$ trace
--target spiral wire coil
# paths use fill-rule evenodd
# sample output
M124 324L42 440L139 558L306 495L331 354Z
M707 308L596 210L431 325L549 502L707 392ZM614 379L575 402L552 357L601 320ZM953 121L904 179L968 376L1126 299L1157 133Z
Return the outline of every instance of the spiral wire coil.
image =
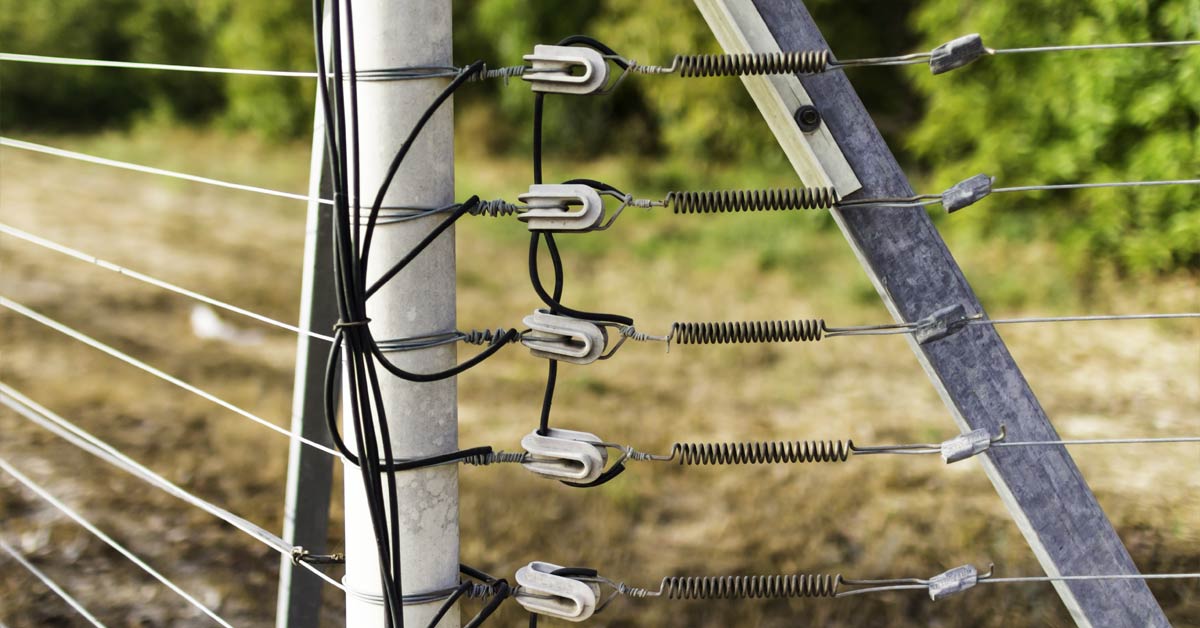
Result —
M669 338L678 344L737 344L820 341L827 328L823 319L793 320L705 322L677 322L673 324Z
M779 74L809 74L820 73L829 69L832 56L829 50L807 50L783 52L728 54L676 55L670 67L640 65L631 61L627 71L645 74L662 74L677 73L683 78L727 76L745 76Z
M713 443L677 443L672 447L671 459L678 459L679 465L722 465L844 462L849 458L853 449L852 441L792 441Z
M813 574L793 574L787 575L681 577L670 577L664 578L658 591L625 587L621 592L633 598L662 597L679 600L696 599L751 599L774 598L836 598L842 579L840 575Z
M666 196L666 203L677 214L799 210L829 209L838 205L840 197L834 188L787 188L783 189L705 191L673 191Z

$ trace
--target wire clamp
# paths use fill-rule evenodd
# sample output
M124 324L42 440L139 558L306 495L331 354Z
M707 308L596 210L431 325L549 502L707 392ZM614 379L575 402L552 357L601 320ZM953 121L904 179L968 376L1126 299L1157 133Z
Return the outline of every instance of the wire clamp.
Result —
M521 440L521 445L528 454L526 461L522 463L527 470L546 478L585 484L597 480L604 471L608 458L606 449L598 437L589 433L577 431L551 428L545 436L533 431Z
M972 205L987 196L991 194L994 177L984 174L979 174L958 183L942 194L942 204L945 211L951 213Z
M929 63L932 74L937 75L965 66L986 55L994 54L994 51L984 46L980 35L976 33L960 37L943 44L934 49L930 54Z
M598 228L604 216L603 203L598 192L590 186L579 184L535 184L530 186L529 191L518 196L519 201L527 205L527 209L519 215L518 219L526 223L530 231L588 231Z
M515 577L518 586L514 593L515 600L527 610L531 612L573 622L580 622L589 619L595 612L600 591L598 584L591 584L563 575L557 575L553 572L564 571L561 566L539 561L534 561L518 570Z
M986 428L976 429L943 442L940 447L943 459L948 464L972 457L990 449L991 444L1003 439L1006 433L1002 426L1000 435L994 439Z
M950 336L962 329L973 318L967 315L965 305L957 304L939 309L932 314L917 322L913 335L919 344L924 344Z
M577 364L590 364L601 357L607 344L607 333L603 327L591 321L552 314L542 308L522 320L531 330L522 335L521 343L530 349L533 356Z
M530 68L523 73L521 79L530 82L533 92L585 95L600 92L607 83L609 76L608 62L601 53L590 48L575 46L536 45L533 53L522 57L525 61L530 63Z
M932 577L927 582L928 590L931 600L935 601L953 594L959 593L974 587L978 583L979 577L977 569L971 565L962 565Z

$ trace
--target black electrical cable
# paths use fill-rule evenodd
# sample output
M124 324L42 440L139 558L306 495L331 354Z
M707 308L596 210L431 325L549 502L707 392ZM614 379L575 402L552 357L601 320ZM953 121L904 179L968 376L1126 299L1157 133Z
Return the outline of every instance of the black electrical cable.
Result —
M455 210L444 220L433 229L412 249L402 258L379 277L366 291L365 296L370 299L377 291L403 269L456 221L476 206L480 200L478 196L472 196Z
M545 304L550 307L551 312L557 314L563 314L582 319L600 322L607 322L625 325L633 325L633 319L622 315L607 313L582 311L563 305L559 298L547 293L541 282L538 267L538 252L541 232L534 232L530 239L529 258L529 270L531 282L535 291ZM552 251L552 258L559 258L551 234L545 234L548 246ZM556 286L560 275L556 266Z
M428 628L436 628L437 625L454 605L466 592L472 588L472 583L468 582L463 582L446 600L428 624Z
M538 435L545 436L549 434L549 424L556 383L558 360L549 360L549 366L546 386L544 394L540 416L539 426L537 431Z
M368 257L378 214L381 209L384 198L401 164L414 143L416 138L434 114L451 95L463 84L485 67L484 62L480 60L472 64L449 84L435 100L418 121L401 147L394 156L372 206L363 240L362 255L364 259Z
M495 592L492 598L476 616L466 624L462 628L477 628L499 608L503 601L510 597L512 593L512 589L506 580L500 579L495 586Z
M533 118L533 142L532 151L534 184L541 184L543 180L542 173L542 133L544 106L544 93L535 94ZM558 368L558 360L549 359L548 372L537 433L542 436L548 435L550 415L556 384ZM564 286L564 274L560 256L556 246L549 246L554 272L553 300L556 302L561 299ZM531 234L531 250L533 257L530 265L531 271L531 280L534 284L536 291L544 292L536 268L536 255L539 232ZM549 241L553 242L553 235L547 234Z
M615 57L612 61L622 69L628 69L628 63L622 60L616 51L599 41L591 37L583 35L572 35L558 42L558 46L566 46L580 44L590 47L610 57Z
M326 44L321 26L325 0L313 0L314 29L319 77L319 97L325 118L334 204L334 282L340 321L326 367L325 400L326 419L338 450L360 468L377 549L387 625L391 628L403 628L403 601L399 520L387 514L401 512L395 473L492 453L491 447L480 447L426 458L395 461L375 359L393 375L414 381L434 381L455 375L482 362L504 346L520 338L518 330L510 330L469 361L440 373L420 374L403 371L386 359L367 327L366 306L367 298L420 254L437 237L478 202L477 198L468 201L369 289L365 288L371 240L386 191L422 129L453 92L483 67L478 61L451 83L419 119L390 164L386 179L378 190L365 231L360 234L362 222L358 96L356 81L344 81L345 73L357 77L352 8L346 0L344 23L340 0L329 3L331 35L329 68L325 62ZM337 429L338 371L345 355L345 403L361 457L353 456Z
M368 388L379 388L371 369L364 369L365 341L370 339L364 332L365 313L360 264L354 230L347 223L351 213L346 199L350 184L346 175L351 166L347 149L346 106L345 83L343 79L341 11L337 1L330 5L331 49L334 95L329 94L329 77L324 65L325 46L321 33L322 0L314 0L314 25L318 62L321 73L319 88L327 116L334 187L335 279L339 317L344 327L339 338L344 343L347 354L347 406L356 429L357 443L368 463L360 465L379 558L381 582L383 586L385 613L389 627L403 627L402 594L399 582L398 531L390 527L383 499L371 399ZM354 68L353 26L348 15L346 24L347 62ZM358 133L356 93L352 91L350 98L352 113L351 132ZM388 475L388 492L394 495L395 477ZM382 433L386 455L390 455L390 439ZM359 213L356 207L353 214L357 223ZM386 420L381 420L381 429L386 430ZM358 172L356 151L354 169Z

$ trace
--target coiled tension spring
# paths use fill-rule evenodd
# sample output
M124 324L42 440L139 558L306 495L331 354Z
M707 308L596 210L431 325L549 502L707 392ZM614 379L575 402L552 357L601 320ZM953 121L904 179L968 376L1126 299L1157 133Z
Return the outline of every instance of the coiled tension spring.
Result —
M689 600L694 599L738 599L835 598L842 580L841 575L811 574L793 574L789 575L716 576L700 577L668 577L663 579L657 592L646 591L644 596L641 590L629 592L630 597L662 596L671 599Z
M785 189L697 191L674 191L669 193L665 200L665 205L671 207L675 214L714 213L793 210L829 209L837 206L840 199L838 193L832 188L787 188Z
M657 72L652 69L648 73L678 73L682 78L728 76L744 76L786 74L810 74L824 72L829 68L832 56L829 50L804 50L798 51L762 53L684 55L676 55L671 65L662 72ZM630 71L641 72L647 69L631 64Z
M745 321L705 322L675 322L668 339L678 344L740 344L819 341L828 329L822 319L795 320Z
M851 441L832 441L785 441L718 443L677 443L672 447L671 459L678 460L680 465L723 465L809 463L818 462L845 462L855 448Z

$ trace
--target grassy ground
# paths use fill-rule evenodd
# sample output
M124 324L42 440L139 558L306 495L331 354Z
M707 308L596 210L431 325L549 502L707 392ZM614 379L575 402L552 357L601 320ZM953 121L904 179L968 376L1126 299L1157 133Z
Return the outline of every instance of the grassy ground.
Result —
M504 576L532 559L586 565L636 586L654 586L663 575L829 571L856 577L928 576L960 563L996 563L1004 575L1037 574L1038 565L974 460L946 467L935 458L863 458L828 466L693 468L635 463L621 480L582 492L532 477L517 467L462 470L462 560ZM563 369L554 423L657 452L678 441L852 438L865 444L941 440L955 427L902 339L839 337L816 345L663 350L653 345L628 346L609 363ZM2 149L0 153L0 211L4 222L284 321L296 319L304 205ZM560 238L567 260L567 298L575 305L630 313L646 331L666 330L674 320L824 317L834 325L887 322L887 314L827 215L682 218L633 214L606 233ZM8 311L0 311L0 379L190 489L270 529L279 529L287 444L280 436ZM294 336L229 316L226 321L262 332L261 342L241 346L196 338L189 327L190 301L13 239L0 239L1 293L282 425L289 418ZM0 453L237 625L271 626L277 561L272 552L200 512L148 489L5 410L0 410ZM1064 438L1195 434L1200 403L1200 332L1195 324L1139 323L1017 326L1000 330ZM917 592L825 601L715 603L619 600L595 621L608 626L1068 625L1069 619L1049 585L993 586L933 604ZM1198 445L1076 448L1075 457L1143 572L1195 571L1200 559ZM1057 266L1052 246L981 239L968 224L983 205L943 223L952 248L993 316L1048 313L1176 311L1200 309L1200 290L1194 276L1135 282L1105 276L1084 293ZM0 481L2 533L113 626L210 625L173 595L4 476ZM249 138L155 129L127 135L41 138L57 146L269 187L304 190L307 146L265 146ZM524 277L525 231L514 221L471 219L459 228L460 327L513 325L538 304ZM513 449L536 422L545 364L514 347L461 378L461 442ZM591 175L648 197L684 183L697 187L792 184L786 170L750 173L611 159L589 164L554 164L547 180ZM79 624L71 611L8 559L0 556L0 620L11 627ZM459 160L459 195L513 198L528 177L525 163L463 152ZM1152 584L1174 625L1200 625L1200 584ZM327 620L336 625L341 601L330 593ZM520 616L510 607L496 625L514 625ZM341 536L335 507L333 543Z

